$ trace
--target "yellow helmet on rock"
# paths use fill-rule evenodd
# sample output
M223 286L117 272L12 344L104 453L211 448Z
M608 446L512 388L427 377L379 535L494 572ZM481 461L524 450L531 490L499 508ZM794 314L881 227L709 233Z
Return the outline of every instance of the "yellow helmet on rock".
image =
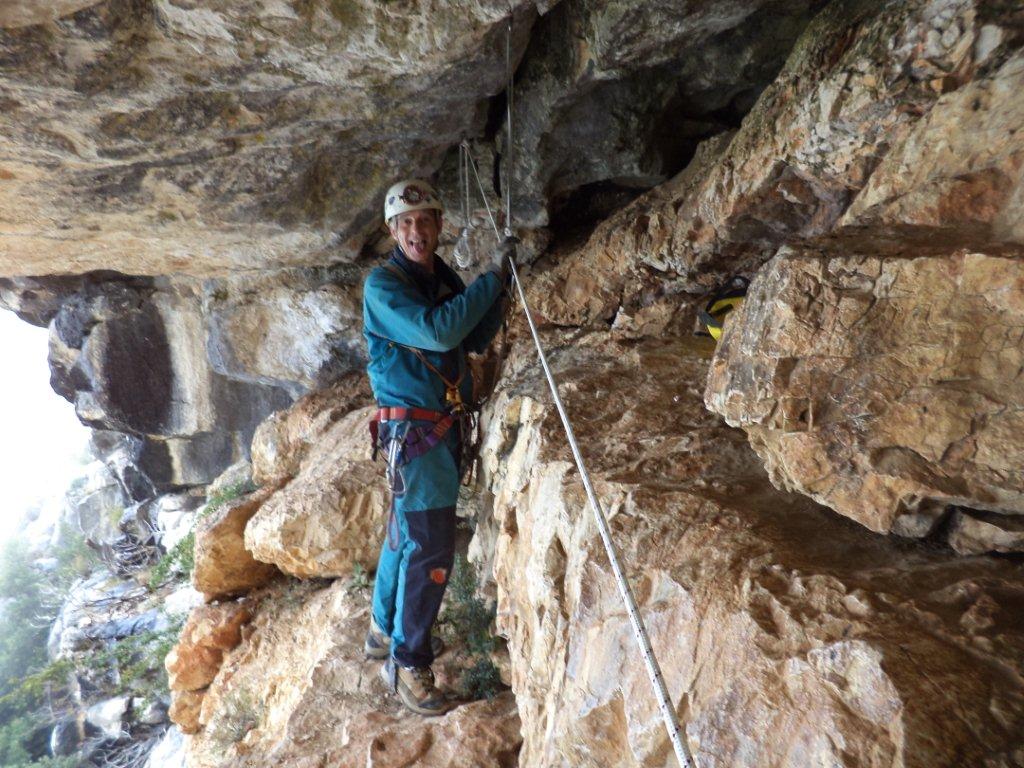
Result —
M433 209L441 213L444 209L436 190L427 182L416 179L406 179L396 183L389 188L385 197L384 214L385 221L389 222L395 216L412 211L429 209Z

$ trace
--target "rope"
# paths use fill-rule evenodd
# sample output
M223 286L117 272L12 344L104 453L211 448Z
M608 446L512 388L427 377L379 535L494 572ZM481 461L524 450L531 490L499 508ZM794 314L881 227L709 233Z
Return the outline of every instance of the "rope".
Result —
M495 219L486 196L476 163L471 153L467 152L470 167L477 182L481 197L483 200L488 217L497 237L500 243L501 236Z
M510 12L506 38L506 74L507 78L506 101L506 116L508 137L506 151L505 173L503 175L505 179L506 212L506 233L511 235L512 219L512 155L513 149L512 145L513 133L512 121L513 81L513 75L511 63L511 44L513 15L510 7Z
M642 655L657 698L664 722L681 768L696 767L696 762L681 735L681 728L671 703L663 675L654 653L643 621L630 586L620 566L618 554L612 539L606 516L596 495L575 438L574 433L558 392L556 382L548 364L514 261L510 259L511 271L538 354L543 369L592 509L607 554L630 619L633 631Z
M597 497L558 390L557 383L549 366L514 260L509 259L511 273L538 355L544 373L587 495L605 549L610 563L659 706L666 729L681 768L697 768L697 764L688 746L669 696L662 671L651 646L647 631L628 580L622 570L605 513ZM511 58L512 15L510 11L506 40L508 142L505 161L506 235L511 235L511 210L512 93L513 89ZM489 205L477 167L467 142L463 142L468 160L486 208L491 225L499 242L503 239Z
M591 507L620 592L627 609L634 635L637 641L661 711L664 723L681 768L696 768L697 764L681 734L681 727L671 703L668 691L632 590L622 570L604 511L596 495L573 431L570 421L558 392L556 381L551 371L514 262L510 260L511 273L538 353L539 359L550 389Z

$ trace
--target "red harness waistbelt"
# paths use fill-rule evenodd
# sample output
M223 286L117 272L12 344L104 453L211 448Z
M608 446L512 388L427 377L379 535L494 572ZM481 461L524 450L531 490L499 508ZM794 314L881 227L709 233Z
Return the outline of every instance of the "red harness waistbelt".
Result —
M420 408L392 407L381 407L377 411L372 420L376 422L394 420L425 420L433 422L441 421L447 414L443 412L434 411Z

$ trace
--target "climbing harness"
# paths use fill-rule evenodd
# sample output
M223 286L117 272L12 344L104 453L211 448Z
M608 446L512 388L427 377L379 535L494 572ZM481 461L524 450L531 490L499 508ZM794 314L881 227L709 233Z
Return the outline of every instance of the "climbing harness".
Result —
M387 524L388 547L393 551L398 547L400 535L395 509L395 500L403 496L406 491L403 467L416 458L425 454L440 444L449 430L461 416L452 411L441 412L418 408L392 407L381 407L370 420L370 431L373 444L373 461L382 450L386 461L385 471L388 488L392 496ZM429 429L413 424L413 420L432 422L433 426ZM385 423L387 427L382 434L380 423Z
M595 492L581 454L570 422L560 397L555 379L551 371L513 258L509 258L511 274L548 384L595 518L596 523L630 620L631 625L655 693L668 735L681 768L697 768L697 764L686 742L668 693L664 678L656 658L631 588L622 570L606 516ZM505 237L512 236L511 199L512 107L513 82L511 68L511 54L512 16L510 12L506 41L508 142L506 150L506 172L503 176L506 199ZM469 160L482 196L495 234L499 242L504 238L489 208L475 163L470 155Z
M696 331L696 335L710 336L718 341L722 335L723 323L726 316L739 307L743 301L749 287L749 279L742 276L734 276L722 287L716 291L708 301L704 309L699 312L699 319L704 329Z

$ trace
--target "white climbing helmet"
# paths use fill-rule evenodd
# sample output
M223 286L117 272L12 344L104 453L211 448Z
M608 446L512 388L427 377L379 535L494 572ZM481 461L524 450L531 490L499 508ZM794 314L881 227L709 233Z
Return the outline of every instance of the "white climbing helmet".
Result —
M433 209L443 213L443 206L436 191L431 185L424 181L416 179L405 179L396 183L389 188L385 197L384 214L385 221L389 222L392 217L411 211Z

